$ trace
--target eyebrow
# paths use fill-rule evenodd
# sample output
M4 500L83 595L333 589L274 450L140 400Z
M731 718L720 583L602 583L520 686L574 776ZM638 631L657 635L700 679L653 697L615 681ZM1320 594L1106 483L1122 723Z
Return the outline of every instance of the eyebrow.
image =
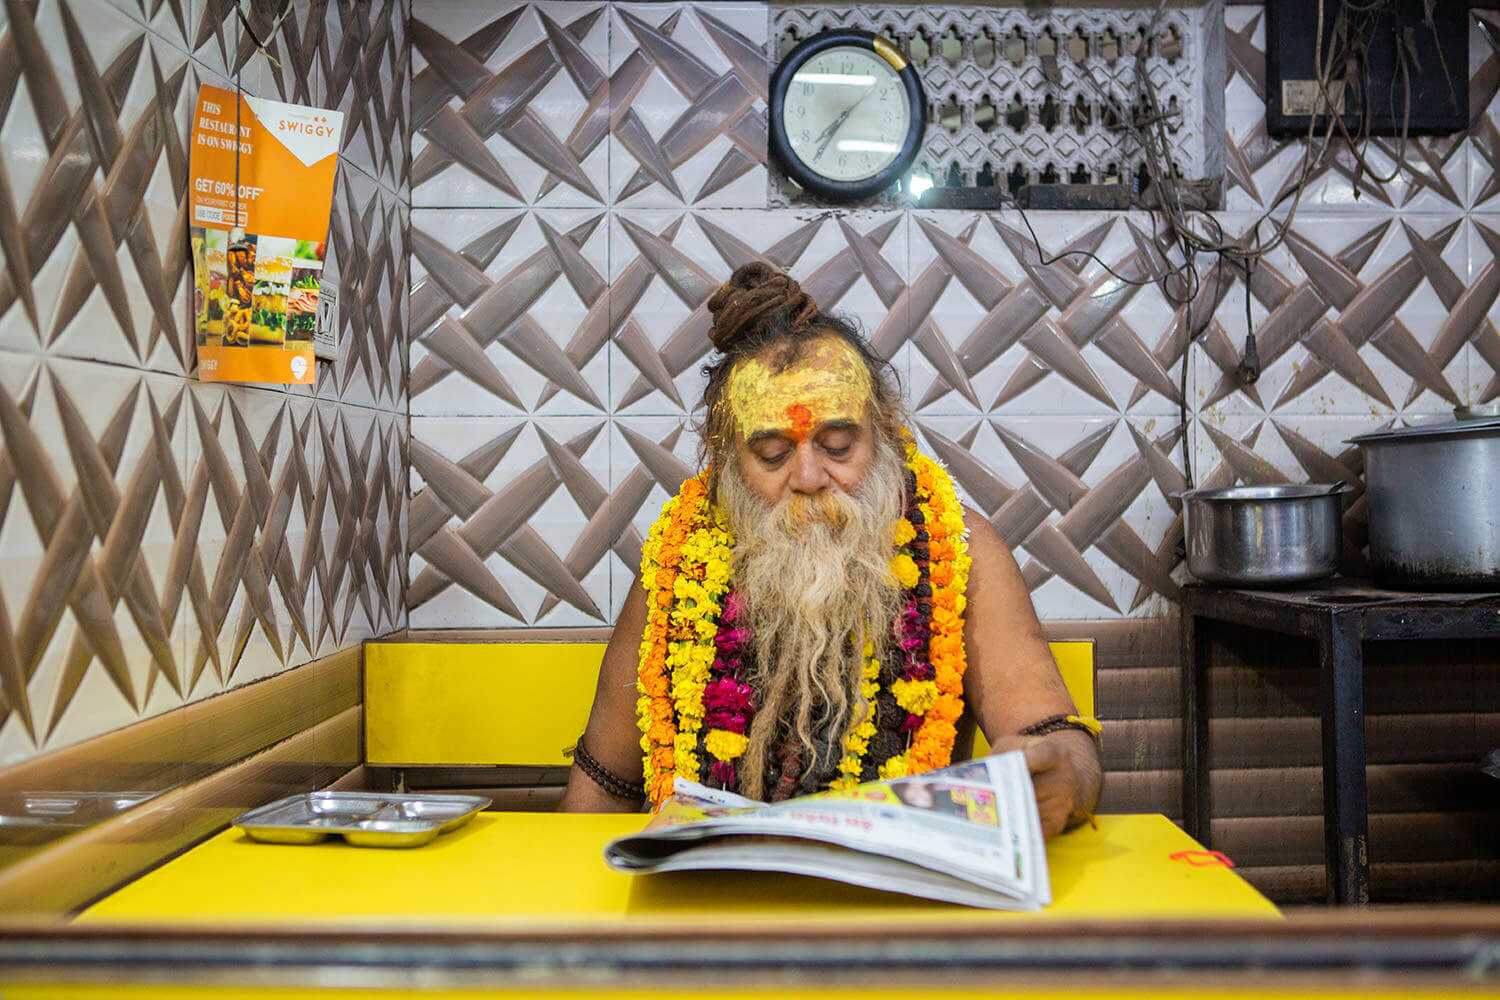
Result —
M814 429L812 437L829 431L848 430L857 431L860 426L858 422L846 419L840 419L825 422ZM746 445L753 445L761 441L769 439L780 439L789 440L793 437L789 432L783 429L769 429L755 432L747 438Z

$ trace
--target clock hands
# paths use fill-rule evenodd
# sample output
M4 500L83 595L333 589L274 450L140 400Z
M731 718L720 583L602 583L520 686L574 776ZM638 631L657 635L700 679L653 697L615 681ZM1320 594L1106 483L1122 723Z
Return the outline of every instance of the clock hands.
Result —
M851 105L838 115L818 137L819 144L811 162L818 162L839 129L848 119L852 113L876 88L872 85L866 88L865 92Z

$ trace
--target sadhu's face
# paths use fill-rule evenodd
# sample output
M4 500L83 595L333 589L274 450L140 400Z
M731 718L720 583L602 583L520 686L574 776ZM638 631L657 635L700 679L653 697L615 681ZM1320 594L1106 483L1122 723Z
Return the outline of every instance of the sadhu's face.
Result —
M727 395L737 426L736 447L742 479L752 491L773 505L795 495L814 496L834 487L850 494L868 471L875 456L875 434L870 407L872 387L868 369L853 348L837 336L828 335L807 344L800 359L781 371L773 358L760 357L743 360L731 373Z

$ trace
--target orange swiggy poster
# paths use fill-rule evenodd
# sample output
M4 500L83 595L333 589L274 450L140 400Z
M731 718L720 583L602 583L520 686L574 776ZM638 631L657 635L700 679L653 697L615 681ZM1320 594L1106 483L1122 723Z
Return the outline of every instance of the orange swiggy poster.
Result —
M203 85L195 109L190 165L191 239L195 283L194 306L200 380L207 381L313 384L314 348L320 286L343 117L342 113L237 95L234 91Z

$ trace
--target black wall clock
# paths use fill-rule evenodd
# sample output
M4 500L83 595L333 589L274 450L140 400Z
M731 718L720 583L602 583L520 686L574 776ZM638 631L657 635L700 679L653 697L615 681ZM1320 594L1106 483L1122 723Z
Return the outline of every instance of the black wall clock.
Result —
M785 173L805 189L828 200L851 201L881 193L902 177L918 153L926 124L925 98L915 69L893 44L869 32L856 29L835 29L813 36L795 47L772 73L770 97L770 149Z

